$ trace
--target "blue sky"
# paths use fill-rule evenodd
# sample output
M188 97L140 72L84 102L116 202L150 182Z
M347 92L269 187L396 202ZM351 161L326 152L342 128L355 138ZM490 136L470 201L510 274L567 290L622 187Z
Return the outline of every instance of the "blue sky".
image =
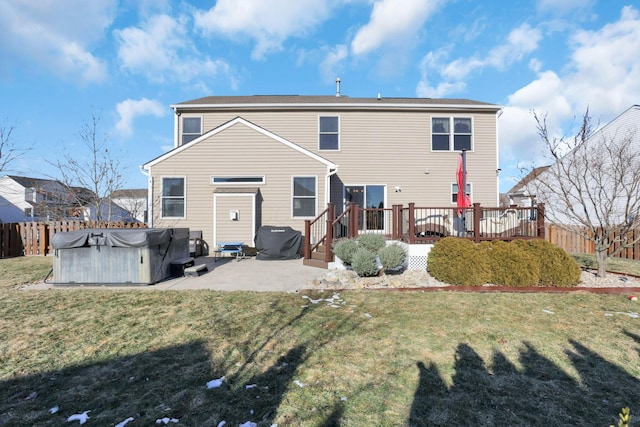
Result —
M125 0L0 0L0 125L14 126L13 143L34 147L10 172L39 177L56 175L45 159L56 160L64 146L71 152L79 148L78 130L95 115L100 118L100 135L107 136L112 151L125 163L126 188L146 188L146 179L138 167L172 147L173 117L168 105L208 95L297 94L334 95L336 77L341 77L341 93L356 97L407 97L468 98L504 106L499 122L500 190L506 192L521 175L517 165L544 162L531 111L547 113L549 126L554 135L570 132L574 116L580 117L588 106L595 120L605 123L640 101L640 5L637 1L593 0L474 1L470 0L221 0L217 1Z

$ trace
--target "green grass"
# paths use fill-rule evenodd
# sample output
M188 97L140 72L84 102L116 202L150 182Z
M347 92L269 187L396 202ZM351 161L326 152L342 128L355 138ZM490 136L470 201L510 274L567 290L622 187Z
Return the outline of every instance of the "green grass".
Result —
M0 291L0 426L64 426L69 415L90 410L87 425L113 426L131 416L136 419L126 426L149 426L162 417L178 418L183 426L217 426L221 420L233 427L250 420L261 426L416 426L423 425L508 426L552 425L607 426L615 423L621 407L630 406L632 415L640 414L640 320L627 315L640 307L623 295L561 294L499 294L434 292L356 291L308 295L332 300L313 304L299 294L234 292L79 289L28 291L6 288ZM206 382L225 376L222 388L206 389ZM55 415L48 412L56 404L60 409Z
M25 284L37 282L42 282L52 268L52 257L28 256L14 258L0 259L0 289L11 288Z
M640 261L624 259L622 258L610 257L607 264L607 271L618 273L630 274L636 276L640 276ZM572 254L572 257L578 262L581 267L592 269L597 269L597 265L595 255L587 254Z

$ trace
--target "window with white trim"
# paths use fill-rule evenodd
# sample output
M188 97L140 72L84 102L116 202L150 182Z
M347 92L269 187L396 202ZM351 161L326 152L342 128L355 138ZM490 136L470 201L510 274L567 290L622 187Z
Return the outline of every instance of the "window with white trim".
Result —
M183 126L182 131L182 144L185 144L197 138L202 135L202 117L183 117L182 122Z
M458 184L456 183L452 183L451 186L451 203L453 204L457 204L458 194ZM466 183L466 192L467 196L471 197L472 192L471 187L471 183Z
M316 198L317 192L316 181L316 177L311 177L301 176L292 178L292 217L316 217Z
M339 116L319 116L319 150L339 150L340 141L339 134Z
M265 176L211 176L211 184L219 185L228 184L265 184Z
M432 135L432 151L460 151L464 150L468 151L472 151L472 119L467 117L432 117L431 131Z
M164 218L185 218L185 177L167 177L162 179L161 216Z

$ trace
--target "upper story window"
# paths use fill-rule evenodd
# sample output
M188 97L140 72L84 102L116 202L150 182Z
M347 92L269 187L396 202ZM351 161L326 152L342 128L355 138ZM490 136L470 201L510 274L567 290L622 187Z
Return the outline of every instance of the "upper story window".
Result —
M163 218L185 218L185 177L168 177L166 178L162 178L162 199L161 206L162 210L161 214Z
M182 133L182 144L185 144L197 138L202 135L202 121L201 117L183 117L182 122L183 126Z
M432 117L432 151L461 151L463 150L472 151L472 119L461 117Z
M457 204L459 188L457 183L451 183L451 203L453 204ZM470 197L471 197L472 191L472 184L470 183L466 183L466 195Z
M339 144L340 140L339 135L339 116L319 116L319 150L339 150Z

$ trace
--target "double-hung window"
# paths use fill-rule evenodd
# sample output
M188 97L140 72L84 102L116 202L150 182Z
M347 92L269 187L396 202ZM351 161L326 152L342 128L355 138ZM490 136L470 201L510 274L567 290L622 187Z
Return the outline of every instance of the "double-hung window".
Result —
M468 151L472 151L472 119L464 117L433 117L431 126L432 136L432 151L460 151L464 150Z
M162 202L161 200L162 214L163 218L185 218L185 177L167 177L162 179Z
M298 176L300 177L293 177L292 187L292 217L316 217L316 198L317 192L316 177Z
M457 183L452 183L451 186L451 203L453 204L457 204L459 187ZM466 183L466 195L470 197L471 197L471 183Z
M202 135L202 121L201 117L183 117L182 122L183 126L182 133L182 144L185 144L197 138Z
M319 116L319 150L339 150L340 146L339 129L339 116Z

